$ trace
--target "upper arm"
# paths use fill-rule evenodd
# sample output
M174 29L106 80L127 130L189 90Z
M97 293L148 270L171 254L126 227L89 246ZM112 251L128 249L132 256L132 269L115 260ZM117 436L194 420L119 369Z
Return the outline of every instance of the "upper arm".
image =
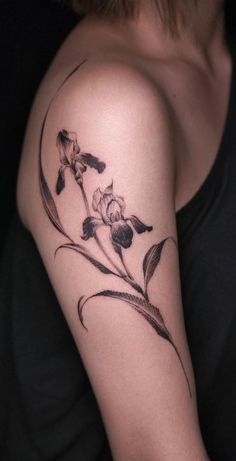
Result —
M142 77L135 77L127 71L116 74L116 80L111 81L108 72L97 71L96 78L85 71L78 83L68 81L53 101L45 121L38 162L32 162L32 197L28 212L30 227L40 251L56 293L85 365L101 410L115 460L180 460L189 459L204 460L205 456L198 426L192 371L184 328L180 287L174 193L174 143L170 118L164 101L155 94L153 88L143 84ZM24 160L21 167L21 176L24 176Z

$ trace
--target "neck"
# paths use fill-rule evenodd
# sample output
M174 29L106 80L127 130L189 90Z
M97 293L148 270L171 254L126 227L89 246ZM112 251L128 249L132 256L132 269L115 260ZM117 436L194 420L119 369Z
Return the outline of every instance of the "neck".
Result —
M155 57L155 55L171 56L189 59L203 60L208 61L221 54L225 53L224 24L224 0L198 0L197 6L192 6L186 12L185 25L180 27L180 31L178 37L173 37L166 29L158 13L156 6L152 0L149 2L141 2L141 6L139 14L137 18L130 20L125 24L119 25L122 29L122 34L126 42L139 48L140 51L151 56Z
M203 0L199 0L197 5L189 15L190 19L190 27L186 26L186 35L192 37L193 42L195 42L200 49L210 49L217 41L217 44L224 43L224 1L220 0L208 0L207 2Z

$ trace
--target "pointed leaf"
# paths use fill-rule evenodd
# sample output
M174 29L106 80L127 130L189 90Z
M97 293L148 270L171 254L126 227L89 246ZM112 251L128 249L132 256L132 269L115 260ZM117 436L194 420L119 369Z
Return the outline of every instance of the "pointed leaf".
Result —
M171 237L167 237L167 238L163 240L157 244L155 244L149 249L144 258L143 263L143 269L145 285L145 291L147 294L147 290L148 284L152 277L155 271L155 270L159 263L161 258L161 254L165 243L168 239L175 240Z
M57 230L65 236L70 240L72 240L70 238L64 229L59 217L57 209L53 198L47 183L44 175L43 172L41 164L40 165L40 171L39 175L40 189L43 205L46 212L51 222Z
M110 274L118 276L117 275L116 273L115 273L104 265L104 264L98 261L98 260L88 253L86 249L82 245L74 244L65 244L58 247L55 254L61 249L70 249L75 251L80 254L85 258L91 262L98 270L104 274Z
M42 125L40 134L39 147L39 158L38 156L39 164L39 178L40 190L42 198L43 205L46 212L50 220L56 229L60 232L71 241L71 238L67 234L64 229L59 217L56 206L49 188L46 181L43 171L42 164L42 144L45 126L50 108L56 96L60 90L69 78L78 70L80 66L87 62L87 59L84 59L81 63L76 66L66 77L58 88L54 96L51 100L48 106Z
M78 311L81 322L84 327L83 318L83 308L87 301L92 298L101 296L108 297L125 301L147 320L148 322L160 336L167 340L171 342L171 336L166 327L162 316L158 308L150 303L144 299L138 297L129 293L122 292L118 292L111 290L105 290L95 294L86 299L82 304L81 300L78 305Z
M175 344L172 339L171 335L165 325L163 318L160 313L159 309L151 304L145 300L131 294L123 292L118 292L111 290L104 290L93 295L89 297L84 301L84 297L80 297L78 304L78 313L80 321L84 328L88 330L84 324L83 313L83 308L88 301L93 298L102 296L122 300L129 304L132 308L144 318L159 336L170 343L174 350L177 356L185 377L189 391L190 399L192 396L190 384L182 359L178 350Z
M83 317L81 309L81 304L84 299L84 296L81 296L79 299L77 307L78 313L79 318L81 323L86 330L88 331L87 327L84 325L83 321Z
M39 148L39 183L42 200L44 208L51 222L57 230L65 236L71 241L71 238L67 234L64 229L59 217L57 209L53 198L43 172L41 155L42 157L42 142L44 131L45 125L47 118L48 111L47 111L41 128Z

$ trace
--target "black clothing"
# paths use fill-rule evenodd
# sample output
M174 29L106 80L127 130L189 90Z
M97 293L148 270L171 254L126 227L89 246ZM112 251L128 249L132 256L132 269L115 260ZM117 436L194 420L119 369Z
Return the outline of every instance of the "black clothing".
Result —
M235 441L236 427L236 238L236 92L236 60L233 52L233 71L231 83L231 91L227 117L220 146L213 165L207 177L193 198L176 214L179 244L181 283L184 313L187 334L194 370L197 390L199 414L202 433L211 461L236 461L236 445Z
M43 460L74 461L107 461L112 459L98 408L80 357L53 291L33 239L16 216L12 225L2 267L1 289L0 334L1 410L1 429L2 461L39 461ZM176 214L180 255L180 267L183 303L187 334L195 373L201 427L203 436L211 461L236 461L235 431L236 427L236 241L236 131L234 127L236 116L236 72L234 63L229 109L221 145L209 174L193 198Z

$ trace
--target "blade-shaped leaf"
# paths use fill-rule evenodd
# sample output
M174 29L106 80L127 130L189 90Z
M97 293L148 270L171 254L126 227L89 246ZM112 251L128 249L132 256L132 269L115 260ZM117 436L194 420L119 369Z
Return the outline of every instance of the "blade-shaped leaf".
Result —
M84 296L81 297L78 302L78 313L80 321L84 328L87 330L87 328L84 324L83 313L83 309L85 305L90 299L101 296L108 297L121 300L127 303L138 313L145 319L158 335L170 343L174 350L177 356L184 374L187 383L190 396L192 396L190 384L188 378L182 359L178 350L172 339L171 335L166 327L163 319L158 308L145 300L131 294L123 292L118 292L111 290L105 290L92 295L84 300Z
M61 249L70 249L75 251L91 262L98 270L104 274L110 274L118 276L117 275L117 274L108 268L87 252L86 248L81 245L77 244L65 244L58 247L55 254Z
M41 130L40 142L39 153L39 182L41 195L44 208L51 222L57 230L65 236L70 240L72 239L67 235L64 229L59 217L57 209L53 198L46 180L44 174L42 167L41 155L42 145L42 140L46 118L45 118Z
M143 263L143 268L145 287L145 293L147 293L147 290L148 284L152 277L155 271L155 270L159 263L161 258L161 255L165 242L170 239L174 241L175 243L175 241L172 237L168 237L163 240L157 244L155 244L149 249L144 258Z
M129 293L123 292L118 292L111 290L105 290L95 294L86 299L83 303L79 302L79 315L82 325L83 323L83 317L82 313L84 305L90 299L101 296L105 297L109 297L125 301L148 320L148 321L158 333L161 336L165 339L171 341L171 336L166 327L162 316L158 308L149 302L144 299L138 297Z
M46 181L43 171L42 166L42 143L44 132L45 126L47 119L49 111L56 96L60 90L67 81L83 64L87 62L87 59L85 59L75 67L66 77L58 88L55 94L51 100L48 106L42 125L40 134L39 147L39 178L40 190L44 207L47 214L54 227L71 241L72 241L65 231L59 217L56 206L49 188Z

